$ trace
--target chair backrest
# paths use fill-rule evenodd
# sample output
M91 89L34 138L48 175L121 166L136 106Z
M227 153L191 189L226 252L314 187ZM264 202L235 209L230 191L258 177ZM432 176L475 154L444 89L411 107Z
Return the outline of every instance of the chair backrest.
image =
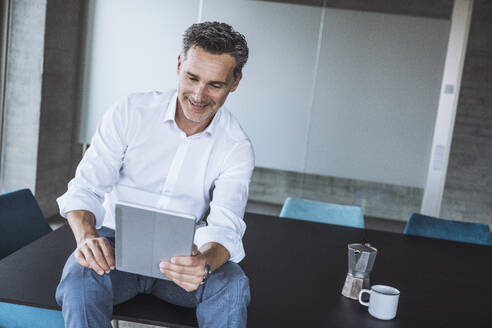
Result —
M24 189L7 193L0 195L0 259L5 257L33 241L52 231L45 219L33 195L29 189Z
M285 201L280 214L280 217L304 220L352 227L363 228L365 227L363 213L360 207L356 206L340 205L314 201L290 197Z
M403 234L422 236L477 244L488 245L492 245L492 241L489 226L482 223L466 222L456 221L428 216L416 213L410 214L410 216Z

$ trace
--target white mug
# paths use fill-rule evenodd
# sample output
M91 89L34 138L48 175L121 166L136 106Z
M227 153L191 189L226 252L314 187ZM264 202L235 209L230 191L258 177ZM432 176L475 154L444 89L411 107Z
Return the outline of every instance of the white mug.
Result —
M368 310L371 315L379 319L384 320L389 320L393 319L396 315L400 292L398 289L389 286L381 285L373 285L370 290L368 289L362 289L359 294L358 298L360 303L365 306L368 306ZM365 292L369 294L369 302L362 301L362 296Z

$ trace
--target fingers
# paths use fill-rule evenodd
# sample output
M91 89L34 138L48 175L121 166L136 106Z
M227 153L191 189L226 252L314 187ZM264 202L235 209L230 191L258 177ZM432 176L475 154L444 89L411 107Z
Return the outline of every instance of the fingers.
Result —
M105 273L110 273L110 270L113 270L115 265L114 256L114 250L109 243L106 238L93 238L85 241L78 247L76 253L75 251L75 256L78 263L85 267L91 268L100 275L103 275Z
M189 267L196 266L198 263L197 259L193 256L176 256L171 259L171 263L176 264L182 266L187 266Z
M197 266L185 266L174 263L166 262L161 262L159 266L162 273L163 273L179 286L188 291L192 291L197 289L200 285L203 280L205 273L204 260L202 265L201 261L197 261Z
M182 281L183 277L176 273L166 271L166 273L165 273L169 279L182 288L188 292L191 292L196 290L200 286L201 280L199 281L193 281L183 280Z
M106 259L104 255L102 250L103 246L99 243L96 240L91 246L90 251L91 249L95 261L100 267L102 269L106 272L110 270L110 268L106 261Z
M82 247L82 249L81 250L84 256L85 260L89 263L89 267L93 269L94 271L100 275L102 275L104 274L104 270L99 265L96 260L96 258L95 258L91 248L87 247Z
M182 288L188 292L191 292L197 290L200 285L200 283L190 283L177 280L171 278L171 279L174 283Z
M171 258L171 263L177 264L183 266L198 266L205 265L205 260L204 256L198 251L199 250L194 248L193 251L192 256L175 256Z
M198 285L202 282L204 276L200 276L192 275L184 273L180 273L175 271L168 270L164 270L164 271L166 275L167 276L175 281L179 281L179 282L191 284Z
M80 249L76 249L75 254L75 258L80 265L87 268L90 268L90 264L86 261L84 256Z
M191 276L196 277L201 281L202 280L205 273L205 269L204 266L183 266L167 262L161 262L159 266L161 270L165 270L173 272L178 274L182 274L184 276Z
M183 267L173 268L173 270L167 269L161 267L161 272L163 273L175 283L184 289L189 292L197 289L200 285L203 279L203 275L189 274L185 273L185 270L190 268Z
M115 268L115 259L114 250L107 239L103 237L102 242L102 251L107 264L108 264L110 270L114 270Z

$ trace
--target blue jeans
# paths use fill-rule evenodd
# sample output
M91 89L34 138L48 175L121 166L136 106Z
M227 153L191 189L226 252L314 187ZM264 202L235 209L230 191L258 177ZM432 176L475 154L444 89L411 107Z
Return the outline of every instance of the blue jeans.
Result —
M56 300L61 307L66 327L75 328L83 327L110 328L112 315L113 305L125 302L140 293L151 294L167 302L186 307L196 307L197 319L200 327L246 327L247 307L250 301L250 292L248 279L238 264L231 262L226 263L214 271L206 282L193 292L187 292L173 282L115 270L108 274L100 276L91 269L84 268L77 262L73 253L66 262L61 279L56 292ZM114 248L114 230L103 227L98 232L101 237L106 237Z

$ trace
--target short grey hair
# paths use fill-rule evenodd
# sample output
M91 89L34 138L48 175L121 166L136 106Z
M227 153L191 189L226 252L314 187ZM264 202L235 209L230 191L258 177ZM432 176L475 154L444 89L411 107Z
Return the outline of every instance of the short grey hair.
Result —
M228 24L214 21L215 22L204 22L191 25L185 32L183 37L182 53L185 59L189 49L194 46L200 47L204 50L213 54L230 54L235 60L236 64L233 71L235 81L237 79L248 59L249 51L245 37L243 35L236 31Z

